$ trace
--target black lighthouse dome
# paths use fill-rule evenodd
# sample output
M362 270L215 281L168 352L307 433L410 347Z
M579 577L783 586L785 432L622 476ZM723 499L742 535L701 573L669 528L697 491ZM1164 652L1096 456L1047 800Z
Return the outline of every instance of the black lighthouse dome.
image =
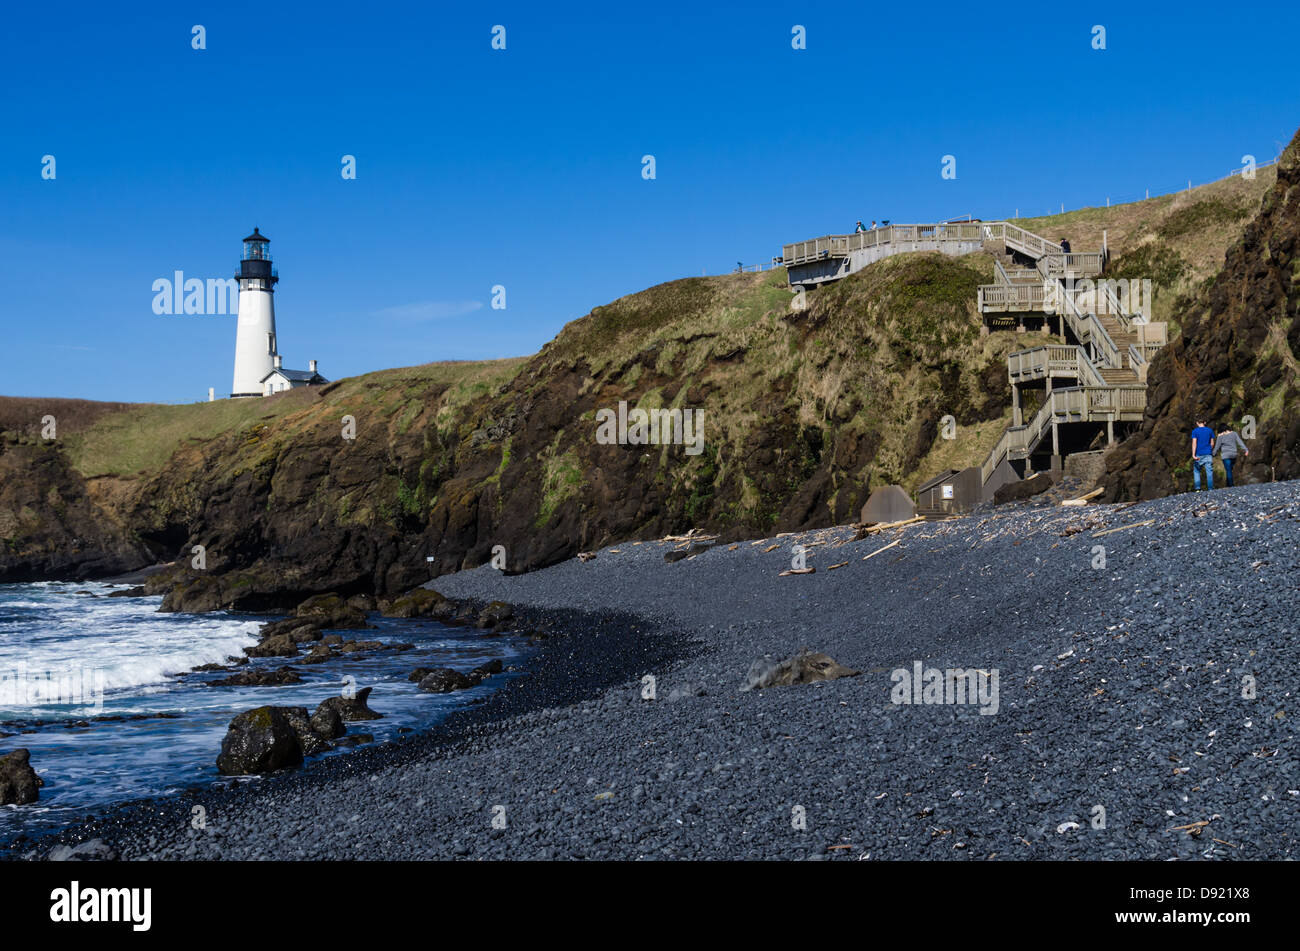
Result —
M256 226L252 234L243 239L244 253L236 277L240 280L257 280L265 282L269 287L278 281L278 274L272 266L269 251L270 239L261 234Z

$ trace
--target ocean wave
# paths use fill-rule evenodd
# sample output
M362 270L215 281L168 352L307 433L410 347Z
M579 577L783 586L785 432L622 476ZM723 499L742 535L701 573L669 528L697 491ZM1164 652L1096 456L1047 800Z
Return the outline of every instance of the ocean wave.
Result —
M120 601L101 610L88 609L69 617L60 613L32 621L30 625L7 626L0 641L0 706L8 709L83 703L106 694L122 694L165 683L173 676L205 664L222 663L256 641L260 622L222 618L188 618L130 609Z

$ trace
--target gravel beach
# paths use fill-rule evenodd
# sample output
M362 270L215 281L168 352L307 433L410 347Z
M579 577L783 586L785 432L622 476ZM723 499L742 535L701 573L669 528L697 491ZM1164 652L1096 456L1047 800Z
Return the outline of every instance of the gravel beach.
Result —
M61 834L66 842L102 837L125 859L554 859L1278 859L1296 856L1300 821L1300 772L1294 739L1300 672L1300 482L1241 487L1127 505L1075 507L1022 503L950 521L919 523L856 540L850 527L727 544L669 563L673 542L625 543L534 573L510 577L488 567L439 578L431 585L450 598L510 602L522 627L554 631L529 661L530 673L430 734L332 759L299 772L125 807ZM892 703L896 668L910 673L918 662L926 668L997 671L997 705ZM788 658L806 646L862 673L831 681L741 691L756 658ZM805 544L815 573L784 577L795 544ZM55 840L11 843L9 857L45 855ZM192 828L191 808L206 809L206 829Z

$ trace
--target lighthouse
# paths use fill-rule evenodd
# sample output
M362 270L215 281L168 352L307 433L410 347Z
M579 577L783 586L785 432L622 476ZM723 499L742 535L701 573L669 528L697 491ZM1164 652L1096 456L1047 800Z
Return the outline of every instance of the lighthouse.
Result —
M317 370L317 360L311 360L307 371L284 369L278 349L273 298L274 285L279 281L269 255L269 240L255 227L253 234L244 239L244 253L236 277L240 284L234 373L231 398L267 396L287 390L329 383Z
M263 396L263 381L276 366L277 347L273 295L278 276L269 256L269 240L255 227L254 232L243 240L244 253L236 277L239 282L239 297L235 361L231 397Z

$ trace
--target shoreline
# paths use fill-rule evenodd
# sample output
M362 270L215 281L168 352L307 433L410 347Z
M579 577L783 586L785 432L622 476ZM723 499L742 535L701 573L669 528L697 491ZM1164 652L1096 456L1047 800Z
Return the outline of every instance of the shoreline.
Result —
M1029 502L946 522L922 523L859 539L842 527L715 546L679 560L668 542L621 543L538 572L507 576L483 566L428 583L457 602L508 601L521 623L555 631L510 686L425 733L385 748L361 749L295 774L123 807L112 817L70 827L40 846L103 836L127 859L584 858L985 859L1277 859L1294 857L1300 779L1289 706L1300 649L1293 594L1300 571L1300 482L1073 509ZM928 667L1001 670L996 715L971 704L901 704L891 699L892 672ZM842 680L741 691L748 669L760 657L787 658L806 645L859 672ZM795 543L808 545L813 574L781 578ZM188 809L206 807L210 829L191 830ZM1211 604L1240 604L1230 616L1205 619ZM1243 700L1239 681L1247 674L1258 683L1258 696ZM646 674L658 680L653 703L641 695Z
M516 607L516 628L545 634L523 660L521 675L510 678L487 696L454 711L431 728L415 730L396 740L354 747L344 753L310 760L301 767L258 776L221 778L205 784L194 784L168 794L130 800L103 807L58 828L41 830L32 836L21 831L0 839L0 861L18 861L44 858L52 848L102 838L115 842L163 823L188 828L193 806L201 800L209 812L221 810L224 804L283 790L301 794L358 772L395 766L454 751L457 746L491 734L510 720L556 703L578 702L605 680L619 675L622 664L633 660L615 652L617 634L646 634L663 642L664 656L680 659L692 649L683 637L654 630L637 618L617 612L603 614ZM576 668L569 661L575 651L572 640L582 641L576 650L597 663L589 670ZM479 611L489 602L466 597L457 603ZM376 711L385 713L382 698L369 697Z

